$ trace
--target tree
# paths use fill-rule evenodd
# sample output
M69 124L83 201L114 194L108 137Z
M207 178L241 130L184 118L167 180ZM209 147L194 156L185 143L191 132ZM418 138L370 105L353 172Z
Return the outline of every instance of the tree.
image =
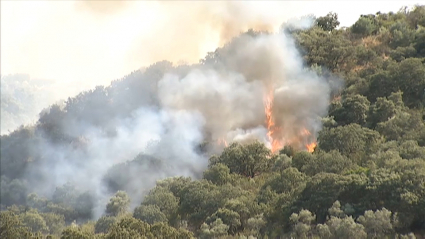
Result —
M425 157L425 147L421 147L419 146L417 141L413 140L407 140L401 144L399 148L399 152L400 156L404 159L413 159L418 158L424 159Z
M297 42L300 46L300 48L304 49L306 53L303 57L308 65L316 64L324 67L332 71L343 71L346 69L351 68L352 58L354 55L354 48L348 39L347 39L341 34L334 30L331 35L319 28L313 28L309 30L301 32L295 35Z
M374 212L370 210L366 211L363 216L358 217L358 222L364 226L367 233L369 237L376 238L383 238L394 234L394 229L392 223L392 212L384 208L382 210L378 210Z
M77 226L70 226L63 230L62 234L61 235L61 239L88 239L93 238L93 235L90 234L82 231L80 227L79 229Z
M346 175L346 176L328 173L319 173L312 177L306 184L305 188L298 196L296 201L291 206L291 211L298 207L298 210L307 209L316 215L318 222L324 222L328 213L328 208L330 208L336 200L341 200L349 201L356 195L363 193L364 195L364 186L367 182L363 175Z
M200 226L204 222L207 217L216 211L219 207L220 202L223 198L218 198L216 192L216 186L205 181L196 181L189 184L183 189L181 194L180 201L179 213L183 219L187 218L190 225Z
M384 136L387 141L393 140L412 139L414 140L419 138L421 133L424 129L424 123L422 119L421 120L421 115L416 112L409 113L407 112L398 112L395 116L384 122L378 123L376 129L380 134Z
M335 29L335 28L339 26L340 22L338 21L338 17L337 13L329 12L326 16L317 18L316 20L316 24L325 31L331 31Z
M138 219L131 217L125 217L118 221L117 223L113 224L108 233L105 237L107 239L112 239L116 238L129 239L136 238L134 239L150 238L154 238L152 232L151 234L151 229L150 225Z
M305 166L306 166L311 163L314 159L314 157L311 153L303 151L299 151L301 152L297 152L293 157L292 162L292 166L300 170Z
M334 202L331 208L329 208L328 212L331 217L343 218L347 216L343 210L341 210L341 205L339 201L338 200Z
M201 229L200 238L204 239L213 238L217 238L225 236L228 234L227 232L229 228L229 226L223 223L221 219L219 218L209 225L205 224L207 223L202 224Z
M127 211L130 204L130 199L125 191L118 191L114 196L110 198L109 202L106 206L106 211L107 215L114 216L118 216L123 214Z
M369 109L370 103L367 98L361 95L355 94L357 95L348 96L344 98L341 107L333 111L333 115L335 120L342 125L346 125L351 123L355 123L361 125L365 125Z
M406 21L410 24L410 27L414 29L417 28L422 27L420 26L425 27L425 6L416 5L412 11L408 12Z
M305 174L300 172L295 168L290 167L282 171L281 173L270 179L263 185L263 189L266 189L270 185L271 189L277 193L282 193L293 194L300 191L305 187L306 179L307 179Z
M341 174L345 171L353 168L353 163L348 158L343 156L337 150L333 150L329 152L319 152L310 163L302 167L301 171L309 175L314 175L318 173L323 172Z
M396 22L391 26L389 30L392 36L391 41L390 39L389 45L393 48L402 47L406 47L410 45L414 38L414 36L415 32L411 29L409 27L407 23L405 22L397 21L399 22Z
M112 226L114 224L117 222L117 218L115 217L107 216L103 216L97 220L95 226L95 233L107 233Z
M415 33L415 41L413 45L416 51L418 56L425 57L425 26L422 26L418 28Z
M372 18L366 16L362 16L357 20L351 28L351 31L356 34L359 34L363 36L367 36L370 35L377 30L377 26L375 20Z
M168 220L171 225L174 225L176 222L177 214L179 206L179 200L169 189L161 187L157 187L152 190L146 195L142 204L148 206L152 205L159 209L162 215L166 217L166 221ZM155 211L157 209L150 208L151 211ZM159 220L162 222L163 220ZM142 220L144 219L139 218Z
M417 58L409 58L400 62L395 69L390 72L393 74L394 80L398 87L403 93L403 100L406 106L411 107L416 107L421 106L423 101L425 98L425 66L421 59Z
M31 234L28 228L24 226L24 225L19 219L19 217L12 212L8 211L3 211L1 212L0 213L0 237L3 238L31 238Z
M224 208L220 208L213 214L209 217L207 218L206 222L211 224L217 220L218 219L222 219L223 223L229 226L228 233L232 235L236 235L235 234L241 225L240 216L237 212Z
M291 215L290 220L293 225L293 234L298 238L303 238L307 239L312 237L313 231L312 225L314 222L316 218L315 217L310 211L306 210L302 210L298 213L300 214L294 213Z
M375 103L370 109L369 115L368 118L368 124L369 122L371 128L375 128L376 127L378 123L387 121L388 120L397 114L398 108L394 102L387 99L383 97L378 97Z
M203 178L210 181L215 184L217 185L221 185L225 184L230 181L231 177L230 173L230 169L225 165L221 163L216 163L218 164L213 165L208 169L204 172Z
M156 224L154 223L165 222L165 223L168 221L166 215L162 213L159 207L155 205L143 205L136 208L135 209L133 215L134 217L150 224Z
M356 223L352 217L348 217L344 218L331 217L326 223L327 226L332 236L331 238L361 238L366 239L367 237L367 233L365 232L364 227L360 224Z
M250 218L247 220L246 227L249 231L250 234L258 237L260 234L260 230L266 225L266 221L263 215L261 214Z
M36 211L30 211L21 215L21 219L24 225L27 227L34 233L38 232L47 233L49 230L43 217Z
M46 225L49 229L50 234L52 234L59 235L61 231L65 228L65 218L63 215L52 213L42 213L39 215L41 215L46 223Z
M193 234L190 232L184 229L176 229L167 225L166 223L157 223L151 226L151 232L153 236L153 238L163 239L174 238L193 238Z
M225 165L229 168L231 173L237 173L249 177L253 178L260 173L265 171L271 167L271 162L270 157L271 153L269 149L263 144L257 141L248 145L243 145L236 143L231 144L229 147L225 148L222 154L218 157L214 157L210 159L210 164L213 165L219 163L221 163Z
M322 130L319 134L319 138L318 139L320 148L326 151L337 150L344 156L347 157L356 163L361 162L364 156L376 151L378 147L381 142L381 137L378 132L371 130L367 128L364 128L357 124L348 124L350 125L335 127L337 128L326 129Z

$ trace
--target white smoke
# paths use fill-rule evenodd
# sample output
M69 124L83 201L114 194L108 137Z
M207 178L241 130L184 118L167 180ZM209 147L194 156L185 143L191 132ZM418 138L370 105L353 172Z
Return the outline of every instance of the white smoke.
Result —
M215 143L218 139L224 139L228 142L245 142L256 140L269 144L265 122L264 97L271 88L274 93L273 115L277 126L285 128L280 137L289 139L298 136L301 129L305 128L314 133L321 129L320 117L327 115L330 89L328 82L314 73L306 70L292 39L284 33L277 34L243 35L216 51L215 64L208 62L202 65L195 65L181 71L171 71L158 81L141 78L139 84L138 107L128 116L115 116L112 112L92 111L89 116L109 122L109 128L105 134L105 128L82 121L76 115L62 121L62 131L71 137L79 137L73 143L63 145L41 138L35 150L43 155L39 165L27 168L33 190L44 195L51 195L55 188L71 180L79 188L92 192L96 200L95 217L99 217L104 210L107 200L112 194L105 182L105 176L112 167L132 159L141 153L153 156L164 164L156 168L143 163L138 169L130 167L125 173L124 187L133 200L133 207L140 203L144 194L154 185L156 180L179 175L197 177L208 165L208 156L198 151L198 146L207 141ZM131 103L124 102L122 108Z

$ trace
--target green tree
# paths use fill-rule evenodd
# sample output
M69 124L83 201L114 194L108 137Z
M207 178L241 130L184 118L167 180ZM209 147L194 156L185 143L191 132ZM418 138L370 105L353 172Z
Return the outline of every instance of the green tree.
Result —
M411 29L405 21L397 21L389 29L392 36L392 37L389 44L392 48L402 47L406 47L410 45L413 41L415 32Z
M227 183L231 180L230 170L227 166L221 163L216 163L218 164L213 165L203 173L203 178L210 181L215 184L218 185L222 185Z
M224 224L220 218L219 218L209 225L205 224L207 223L202 224L201 229L200 238L204 239L215 238L219 238L228 235L227 230L228 232L229 226L225 224Z
M117 222L117 218L116 217L106 216L102 216L96 221L95 228L95 233L107 233L112 226L114 224Z
M416 30L415 35L415 41L413 45L416 51L418 56L423 57L425 57L425 26L421 26Z
M130 199L125 191L118 191L114 196L110 198L109 202L106 206L106 211L107 215L116 216L122 215L122 214L126 213L130 204Z
M263 185L263 189L266 189L270 185L271 189L277 193L283 193L294 194L301 191L305 186L305 184L307 180L307 178L305 174L300 172L295 168L289 167L291 168L286 169L279 174L274 177L270 179Z
M88 239L93 238L94 235L91 234L83 231L77 226L70 226L66 228L65 228L62 233L61 235L61 239Z
M228 233L232 235L233 235L237 232L241 225L240 216L237 212L224 208L220 208L213 214L211 216L207 218L206 222L210 224L211 224L217 220L218 219L222 219L223 223L229 226Z
M398 108L394 102L387 99L383 97L378 97L375 103L370 109L369 115L368 118L368 122L371 128L375 128L376 127L378 123L387 121L388 120L394 116L397 112Z
M320 28L313 28L307 31L303 31L295 35L297 42L305 52L304 58L308 65L316 64L324 67L332 71L344 71L347 69L351 68L353 62L352 58L354 55L354 48L348 39L347 39L339 32L335 30L330 34Z
M29 230L21 221L18 216L14 213L10 211L3 211L1 212L0 213L0 237L3 238L31 238L31 234Z
M187 218L190 225L200 226L204 222L207 217L216 211L219 207L220 201L223 198L217 198L216 192L216 186L205 181L194 181L189 184L183 189L181 194L180 201L179 213L183 219Z
M47 233L49 230L43 217L36 211L29 211L21 215L21 219L24 225L26 226L34 233L38 232Z
M293 233L296 238L306 238L304 239L311 238L313 235L313 224L316 218L310 211L306 210L302 210L297 214L298 213L293 213L290 217L290 221L293 225Z
M368 36L375 32L378 28L376 24L376 22L373 18L366 16L361 16L354 24L351 28L351 31L356 34L359 34L363 36Z
M52 213L42 213L39 215L41 215L46 223L46 225L49 229L49 233L52 234L59 235L61 231L65 228L65 218L63 215Z
M161 214L165 216L168 221L173 225L176 223L178 209L179 207L179 199L168 189L161 187L157 187L152 190L145 197L142 203L142 205L150 206L148 205L156 206L160 210ZM160 220L163 221L165 220Z
M243 145L236 143L231 144L229 147L225 148L221 155L218 157L212 157L209 164L214 165L218 163L221 163L225 165L229 168L231 173L237 173L252 178L261 173L267 170L272 166L270 158L271 153L269 149L263 144L258 141L250 144Z
M367 128L364 128L357 124L348 124L350 125L335 127L337 128L326 129L322 130L319 134L319 138L318 139L320 148L326 151L337 150L344 156L347 157L357 163L361 162L364 157L365 156L374 152L377 150L381 142L381 137L378 132L371 130Z
M193 238L193 234L188 231L184 229L176 229L167 225L168 224L162 223L157 223L151 226L151 232L153 236L153 238L164 239L173 238L180 239L189 238Z
M122 238L123 239L137 239L154 238L152 232L151 234L151 229L150 225L138 219L131 217L124 217L119 221L112 226L109 231L105 238L108 239Z
M384 208L382 210L378 210L374 212L370 210L366 211L363 216L358 217L358 222L364 226L367 233L370 238L383 238L391 236L394 234L394 229L392 223L393 220L391 211Z
M333 150L329 152L319 152L310 163L304 166L301 171L309 175L314 175L318 173L325 172L331 173L342 174L343 172L353 168L353 163L347 158L343 156L337 150Z
M351 216L349 217L343 218L331 217L326 223L326 225L329 229L330 234L333 236L329 237L333 239L342 238L361 238L365 239L367 238L367 234L364 229L363 225L356 223L352 217Z
M299 151L301 152L297 152L293 157L292 162L292 166L300 170L305 166L306 166L311 163L314 159L315 155L314 157L311 153L304 151Z
M425 96L425 66L421 59L417 58L409 58L400 62L396 68L392 69L394 80L398 87L403 93L403 100L406 106L410 107L414 107L421 106Z
M370 103L366 97L357 94L355 95L344 97L341 107L333 111L333 115L335 120L342 125L346 125L351 123L355 123L361 125L365 125L369 109Z
M168 221L166 215L162 213L159 207L155 205L143 205L136 208L135 209L133 215L134 217L150 224L156 224L154 223L165 222L165 223Z
M264 228L266 225L266 221L263 215L261 214L257 215L255 215L255 216L248 219L246 225L246 227L251 235L256 236L260 236L260 230Z
M327 16L317 18L316 20L316 24L325 31L331 31L338 27L340 23L338 20L338 15L335 13L331 12L326 15Z

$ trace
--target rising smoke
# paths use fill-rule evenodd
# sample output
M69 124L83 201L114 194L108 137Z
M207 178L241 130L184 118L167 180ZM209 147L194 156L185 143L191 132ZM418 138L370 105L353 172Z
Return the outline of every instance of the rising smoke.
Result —
M154 186L156 180L172 176L188 176L197 177L208 164L208 154L217 152L216 142L223 139L227 142L243 142L254 139L261 141L271 147L266 121L265 98L271 95L274 99L271 111L275 125L279 130L274 136L285 144L289 143L301 148L303 137L302 130L307 130L313 137L321 128L320 118L326 115L331 89L327 80L306 69L291 37L283 32L276 34L259 34L250 32L236 38L204 59L203 63L177 69L172 68L157 81L143 76L137 79L141 87L136 89L123 89L135 92L136 106L127 114L119 114L118 111L133 103L128 101L114 108L118 112L92 111L80 116L71 114L71 109L63 109L65 117L60 120L61 131L74 140L70 143L58 143L47 136L41 135L36 145L32 145L33 155L39 155L39 161L27 169L26 175L31 186L36 192L50 197L55 188L67 182L72 182L81 189L92 192L96 202L94 217L99 217L103 213L107 200L114 192L104 178L112 177L117 167L125 171L114 175L121 175L121 185L130 195L133 201L133 206L139 204L147 190ZM163 166L153 166L142 160L137 167L125 167L127 161L137 157L140 153L153 156L162 162ZM226 16L221 35L227 37L235 33L238 22L230 14ZM119 102L107 88L106 100L100 100L100 106ZM207 154L199 152L198 147L206 141L212 143ZM89 124L81 118L94 119ZM298 25L305 27L304 23Z

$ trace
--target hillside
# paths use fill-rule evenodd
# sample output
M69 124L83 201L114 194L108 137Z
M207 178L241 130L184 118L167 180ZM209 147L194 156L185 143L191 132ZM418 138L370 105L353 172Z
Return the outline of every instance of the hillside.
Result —
M425 6L418 6L412 10L361 16L351 28L338 29L338 16L332 13L315 19L313 27L306 29L283 27L282 33L274 34L249 30L208 55L197 64L175 66L168 61L157 62L143 71L136 71L106 87L97 87L66 100L63 105L54 105L41 112L37 122L1 136L1 238L320 238L425 238ZM262 100L262 85L269 92Z

